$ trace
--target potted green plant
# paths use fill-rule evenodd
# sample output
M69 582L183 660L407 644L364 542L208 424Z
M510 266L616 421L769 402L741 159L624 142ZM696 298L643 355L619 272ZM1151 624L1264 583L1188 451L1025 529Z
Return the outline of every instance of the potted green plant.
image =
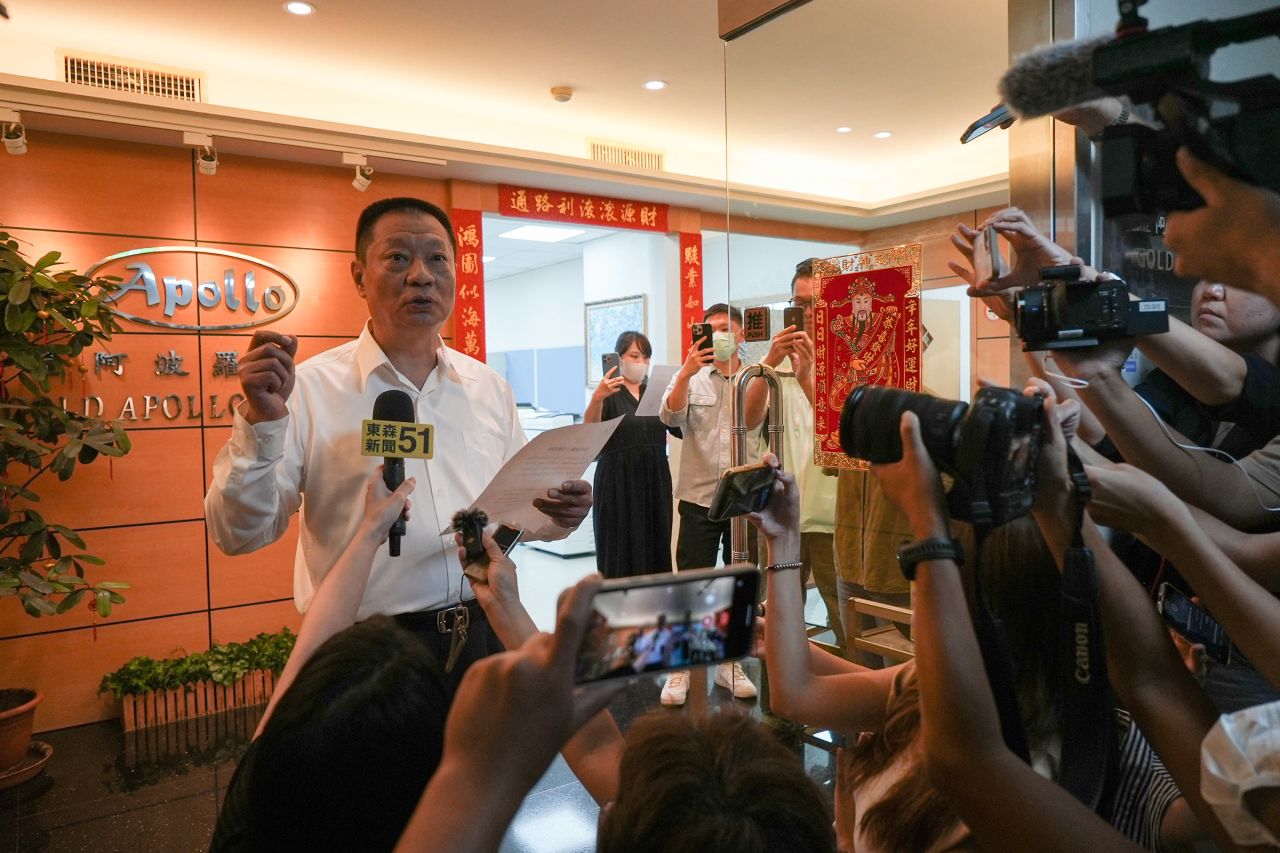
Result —
M34 617L64 613L86 599L99 615L109 615L113 604L122 603L125 584L85 578L85 565L102 565L102 559L83 552L86 543L74 529L49 521L33 506L40 501L35 482L49 472L65 481L71 477L77 464L92 462L98 455L123 456L131 447L121 424L68 412L52 394L53 387L86 370L80 357L85 349L120 329L110 307L110 296L120 287L118 279L91 278L68 271L54 271L61 253L51 251L33 263L21 252L19 242L0 230L0 482L0 597L16 596L27 613ZM10 770L4 762L17 753L20 766L27 753L39 691L16 689L0 690L0 703L14 706L0 712L0 727L17 745L0 746L0 777Z

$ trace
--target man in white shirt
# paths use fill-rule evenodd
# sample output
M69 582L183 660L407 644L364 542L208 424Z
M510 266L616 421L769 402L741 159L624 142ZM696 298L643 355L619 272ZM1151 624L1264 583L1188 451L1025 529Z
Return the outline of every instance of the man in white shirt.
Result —
M392 558L384 551L375 559L358 617L389 613L423 640L442 663L451 662L454 685L471 661L501 648L476 604L457 558L452 535L440 536L457 510L466 508L524 441L510 386L485 365L444 345L439 333L454 308L456 242L447 213L419 199L397 198L375 202L360 215L351 270L356 289L369 306L370 318L359 338L294 366L297 338L274 332L257 332L239 370L245 401L235 415L232 436L218 456L205 503L207 523L214 542L227 554L249 553L281 538L294 511L303 511L294 575L295 602L305 612L314 591L357 529L363 483L382 459L359 455L360 427L381 392L398 388L414 401L416 421L435 426L433 459L405 459L405 477L416 477L417 487L400 557ZM533 538L560 538L579 524L591 507L591 485L575 480L534 503L549 519L544 527L526 534Z

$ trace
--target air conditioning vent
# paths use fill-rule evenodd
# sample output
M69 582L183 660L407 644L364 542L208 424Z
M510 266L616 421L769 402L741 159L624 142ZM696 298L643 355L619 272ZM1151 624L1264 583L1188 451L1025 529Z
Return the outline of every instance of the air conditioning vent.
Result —
M590 140L590 159L602 163L652 171L662 171L664 156L661 151L645 149L620 143Z
M95 88L189 102L203 102L203 78L200 73L189 70L146 65L128 60L86 55L78 55L62 52L64 82Z

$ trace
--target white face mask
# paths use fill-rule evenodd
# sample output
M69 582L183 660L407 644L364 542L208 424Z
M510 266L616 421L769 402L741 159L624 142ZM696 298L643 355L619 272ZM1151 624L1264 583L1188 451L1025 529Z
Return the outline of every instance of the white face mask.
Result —
M725 331L717 331L713 333L713 357L716 362L726 362L730 360L736 348L733 335L729 332Z
M622 376L625 380L634 384L641 384L647 374L649 365L644 362L622 361L620 367L620 371Z

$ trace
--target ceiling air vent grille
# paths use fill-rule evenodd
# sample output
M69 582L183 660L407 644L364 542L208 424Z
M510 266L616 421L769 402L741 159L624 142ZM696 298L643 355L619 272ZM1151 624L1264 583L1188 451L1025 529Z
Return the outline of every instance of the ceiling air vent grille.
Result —
M198 73L182 69L148 66L126 60L63 53L62 58L65 82L95 88L189 102L203 102L202 76Z
M591 140L590 145L590 158L594 161L602 163L652 171L663 171L664 154L660 151L650 150L620 143Z

